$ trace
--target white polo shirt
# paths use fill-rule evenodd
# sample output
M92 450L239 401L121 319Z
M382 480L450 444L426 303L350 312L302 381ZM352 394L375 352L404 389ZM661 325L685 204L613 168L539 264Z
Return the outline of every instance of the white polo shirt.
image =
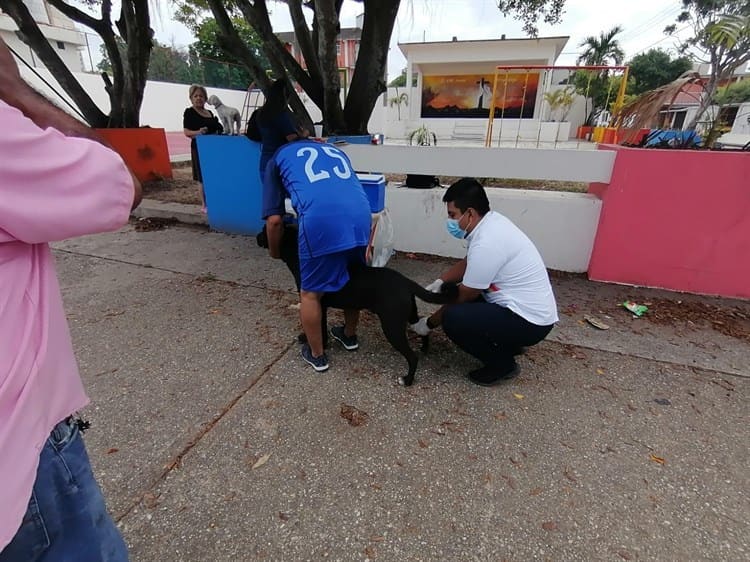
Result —
M490 210L467 237L469 244L467 258L467 267L462 283L467 287L482 290L485 301L506 307L533 324L544 326L553 324L558 321L557 306L546 269L540 254L529 238L514 224L507 217Z

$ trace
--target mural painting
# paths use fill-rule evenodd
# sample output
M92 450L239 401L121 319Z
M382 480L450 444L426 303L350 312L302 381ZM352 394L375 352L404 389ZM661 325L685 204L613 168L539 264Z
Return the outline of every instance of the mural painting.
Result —
M491 104L493 81L493 75L424 75L423 80L421 114L421 118L488 118ZM495 102L495 117L533 119L539 83L539 73L520 72L499 74Z

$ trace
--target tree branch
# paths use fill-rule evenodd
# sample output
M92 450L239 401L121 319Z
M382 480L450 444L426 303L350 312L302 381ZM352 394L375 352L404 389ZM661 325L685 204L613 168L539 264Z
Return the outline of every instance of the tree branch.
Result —
M270 62L280 67L274 69L277 74L283 75L287 73L306 91L312 101L320 108L323 104L323 93L319 82L314 81L299 64L295 58L289 53L273 31L265 0L257 0L251 5L248 0L238 0L237 4L247 22L255 31L263 42Z
M313 39L305 19L301 3L301 0L288 0L288 4L290 15L293 25L296 39L306 64L308 72L312 80L322 83L322 79L320 69L320 64L316 47L313 43Z
M86 26L99 33L102 25L106 23L102 20L99 20L77 8L68 4L61 0L48 0L48 3L71 19Z
M220 44L220 47L230 53L243 63L250 73L253 79L263 91L266 91L272 82L268 77L260 62L251 50L246 45L236 30L226 9L225 4L222 0L206 0L216 21L220 32L217 38Z
M345 118L350 133L366 133L368 121L379 95L387 89L385 78L387 63L388 47L401 0L364 0L365 11L361 41L361 45L368 45L367 49L360 48L345 105Z
M335 0L316 0L315 7L316 18L320 31L319 56L323 81L324 104L323 111L327 130L331 133L343 132L346 128L340 97L340 81L337 57L335 46L338 33L338 17L336 13Z
M30 46L63 89L70 97L82 113L87 122L93 127L106 127L108 122L107 115L103 113L76 79L42 33L30 12L22 0L3 0L3 11L14 20L24 41Z

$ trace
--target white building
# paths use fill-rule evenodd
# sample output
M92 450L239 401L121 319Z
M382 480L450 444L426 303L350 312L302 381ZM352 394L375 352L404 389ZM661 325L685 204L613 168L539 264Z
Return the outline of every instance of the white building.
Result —
M496 67L502 65L553 66L567 43L568 36L513 39L498 39L460 41L454 37L453 41L398 44L407 61L407 83L408 107L403 125L406 133L424 124L440 137L473 139L484 138L488 120ZM495 95L495 120L502 117L503 139L511 138L555 140L567 140L571 131L571 123L553 123L542 94L559 85L568 76L560 72L537 68L510 72L501 75L498 90ZM568 122L582 121L584 111L582 99L579 108L574 106ZM500 128L497 120L493 130L493 139Z
M58 53L66 65L71 71L78 72L82 71L81 51L86 45L85 35L76 28L73 21L43 0L24 0L26 5L37 23L41 31ZM25 44L17 34L18 28L12 18L0 11L0 35L5 43L18 53L23 60L35 67L45 68L43 64L29 46Z

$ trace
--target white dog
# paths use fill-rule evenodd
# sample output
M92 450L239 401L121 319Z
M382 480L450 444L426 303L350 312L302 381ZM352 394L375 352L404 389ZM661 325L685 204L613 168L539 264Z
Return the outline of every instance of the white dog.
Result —
M207 103L214 107L217 113L225 134L232 135L241 135L241 116L239 111L235 108L224 105L216 95L212 95L208 98Z

